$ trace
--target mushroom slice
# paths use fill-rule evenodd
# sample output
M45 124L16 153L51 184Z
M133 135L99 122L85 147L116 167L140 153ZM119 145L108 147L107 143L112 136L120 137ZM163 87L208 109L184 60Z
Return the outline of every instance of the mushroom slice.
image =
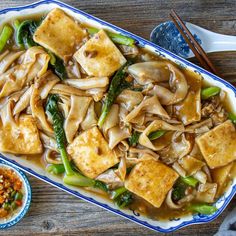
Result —
M169 115L167 113L160 103L157 97L156 96L152 96L143 100L140 104L131 111L125 118L126 122L132 122L132 120L133 120L142 113L149 113L158 115L162 117L163 118L170 119Z
M172 135L173 134L168 132L158 139L153 141L151 141L148 137L149 134L153 132L158 130L171 131L179 131L183 132L184 131L184 127L181 125L171 125L166 122L162 120L154 120L143 132L140 136L139 139L139 143L143 146L151 149L155 151L163 149L166 146L171 142ZM168 139L164 141L166 142L162 142L165 140L158 141L162 138L166 138Z
M151 61L147 62L142 62L134 64L128 67L128 71L135 79L139 84L143 85L148 84L153 82L157 82L168 81L169 79L170 73L166 62L158 61Z
M69 114L65 121L64 127L67 140L70 144L72 142L75 135L79 127L79 126L84 119L87 112L89 106L92 100L92 98L86 97L81 97L72 95L71 98L71 106Z

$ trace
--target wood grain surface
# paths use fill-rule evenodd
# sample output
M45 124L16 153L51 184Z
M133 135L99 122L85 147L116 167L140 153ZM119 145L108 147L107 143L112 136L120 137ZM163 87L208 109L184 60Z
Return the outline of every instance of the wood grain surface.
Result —
M38 180L33 177L29 176L32 187L33 195L32 204L30 210L23 220L15 226L7 230L0 231L0 235L25 235L111 235L165 235L157 233L117 216L89 203L87 203ZM148 39L150 33L154 26L162 22L169 20L168 16L171 8L175 9L183 19L216 32L225 34L236 35L236 0L170 0L102 0L64 0L64 2L123 28ZM232 210L235 204L235 197L225 211L214 221L208 224L194 225L188 227L169 234L177 236L201 235L212 235L215 233L228 212ZM209 56L221 73L223 78L236 78L236 52L229 52L225 53L214 53ZM34 1L24 0L0 0L0 9L32 3Z

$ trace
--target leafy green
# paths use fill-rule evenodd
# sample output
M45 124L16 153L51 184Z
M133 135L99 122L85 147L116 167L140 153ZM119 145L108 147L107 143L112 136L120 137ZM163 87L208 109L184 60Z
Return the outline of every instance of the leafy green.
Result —
M122 34L118 34L110 32L106 32L107 34L114 43L130 46L133 46L135 44L135 40L129 37L121 35ZM93 34L92 35L100 31L98 30L100 29L90 27L88 28L87 29L89 34Z
M114 102L117 97L123 90L128 88L132 86L133 85L125 80L126 74L126 69L131 63L132 62L128 62L120 68L113 77L109 88L108 93L103 105L101 114L98 121L98 126L101 128L104 123L107 116Z
M119 208L123 208L127 206L132 203L133 199L132 193L129 191L124 187L119 187L121 188L116 189L111 192L111 197L114 201L114 202Z
M138 143L139 137L141 133L140 133L136 131L135 130L132 134L132 136L130 137L128 141L129 141L129 145L132 146L136 146Z
M46 169L49 173L51 173L55 175L61 174L65 172L65 169L63 164L50 164L52 165L48 165Z
M221 90L219 87L215 87L213 86L211 87L203 88L201 91L201 96L202 100L204 100L208 99L213 96L215 96L219 94Z
M94 186L92 187L97 188L105 192L108 192L109 191L107 186L104 182L97 180L95 180Z
M60 152L62 161L65 169L65 175L63 179L63 182L69 185L77 186L90 187L94 187L96 183L96 181L94 180L84 176L77 172L73 170L67 155L66 149L66 145L67 143L65 133L63 127L64 120L63 116L58 107L59 96L58 98L58 96L54 94L49 96L46 106L46 111L47 113L51 118L53 122L53 127L56 140L59 152Z
M38 44L33 40L33 36L36 30L41 23L41 20L26 20L22 22L17 26L16 37L17 44L22 48L29 48Z
M173 201L177 201L176 202L181 199L185 196L185 192L187 188L187 185L181 181L178 180L174 186L173 189L172 193L172 197Z
M236 115L232 113L230 113L229 112L228 117L234 124L236 124Z
M189 177L180 177L175 184L173 188L172 195L172 199L175 201L177 201L181 199L185 196L185 192L188 187L188 186L195 187L197 186L198 180L191 176L187 176Z
M57 56L53 53L48 50L48 54L50 55L50 64L52 69L58 77L62 80L64 80L68 78L65 66L63 60Z
M187 176L189 177L180 177L181 181L190 186L195 187L197 186L195 185L197 185L199 181L195 178L191 176Z
M209 215L210 215L217 211L217 208L214 206L202 203L202 204L200 203L198 204L193 204L188 207L189 210L200 213L200 214Z
M149 134L148 137L151 141L157 139L165 134L167 132L164 130L156 130L158 131L154 131Z
M0 35L0 52L2 51L7 43L7 42L10 38L12 36L13 30L10 26L6 25L3 28L3 29Z

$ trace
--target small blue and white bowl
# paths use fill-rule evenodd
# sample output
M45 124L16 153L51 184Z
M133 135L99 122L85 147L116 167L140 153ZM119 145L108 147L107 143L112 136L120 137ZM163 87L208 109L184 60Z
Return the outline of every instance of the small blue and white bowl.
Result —
M8 219L2 220L0 222L0 229L5 229L10 227L16 224L17 223L25 216L29 209L31 202L31 196L32 196L30 183L29 182L26 176L22 171L17 168L12 164L9 164L4 161L0 159L0 168L3 167L10 169L12 169L22 182L23 194L23 203L21 207L13 214L13 216Z

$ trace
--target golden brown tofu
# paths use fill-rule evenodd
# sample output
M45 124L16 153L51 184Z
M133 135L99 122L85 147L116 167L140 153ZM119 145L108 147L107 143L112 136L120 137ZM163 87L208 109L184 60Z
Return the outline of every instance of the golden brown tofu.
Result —
M87 73L92 76L96 76L100 77L105 76L110 76L124 64L126 60L116 46L110 39L104 31L102 29L89 40L76 52L74 56L78 62Z
M60 9L56 8L51 11L43 21L41 25L37 29L33 37L35 42L50 50L58 56L64 60L68 57L72 56L76 50L76 47L81 44L82 41L86 35L86 32L72 19Z
M8 124L0 129L0 152L6 152L16 154L37 154L42 153L43 149L39 136L39 134L35 121L32 116L28 115L24 115L19 118L19 122L16 125Z
M236 133L235 128L231 121L229 120L228 120L206 133L199 137L196 141L200 149L200 150L208 165L211 169L226 165L236 159Z
M226 187L228 183L228 181L227 181L230 176L230 173L234 163L233 162L229 163L229 164L222 167L217 168L213 170L212 169L212 174L213 182L217 183L217 194L215 195L220 196L222 194Z
M114 153L109 147L108 144L102 135L97 127L94 127L84 132L75 138L73 142L68 146L68 152L71 156L75 164L83 173L85 175L91 178L95 178L106 170L118 163L119 161L118 157Z
M168 192L172 187L179 175L172 169L158 161L152 159L150 160L143 161L134 166L130 174L125 182L125 187L130 191L139 196L143 198L154 206L159 207L161 206Z

